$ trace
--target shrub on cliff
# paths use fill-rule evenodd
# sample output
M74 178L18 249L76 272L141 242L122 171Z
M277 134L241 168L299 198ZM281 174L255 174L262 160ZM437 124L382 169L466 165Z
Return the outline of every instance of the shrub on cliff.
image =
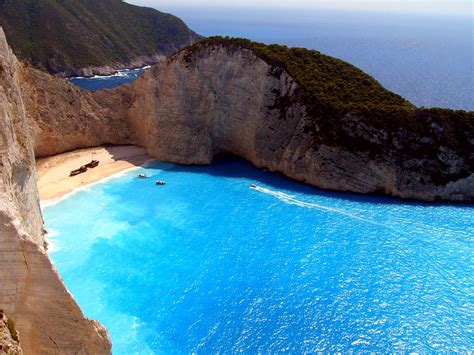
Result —
M381 108L415 108L412 104L398 95L387 90L373 78L358 68L344 61L322 54L318 51L301 48L291 48L281 45L267 45L251 41L246 39L222 37L211 37L185 49L191 53L204 46L218 45L234 49L243 48L249 50L275 68L273 75L280 75L279 68L285 71L296 80L302 89L300 96L308 104L315 109L330 106L335 109L345 110Z
M347 147L348 151L362 151L371 154L373 158L393 156L423 159L433 156L433 152L439 149L444 149L446 155L450 149L470 158L463 163L473 168L458 173L457 177L468 176L474 167L473 144L462 144L462 142L471 142L474 131L474 113L435 108L418 108L400 96L386 89L372 77L354 66L341 60L322 54L318 51L301 48L290 48L280 45L267 45L237 38L211 37L183 49L185 60L192 61L203 48L225 47L231 51L249 50L272 67L269 74L279 77L285 70L299 85L299 90L291 97L285 97L279 92L275 92L275 103L268 108L280 110L280 119L286 119L288 108L296 101L301 102L305 105L309 117L303 132L313 135L313 146L316 150L319 144ZM439 159L437 167L424 167L425 170L446 170L445 179L435 182L443 184L450 180L451 168L449 159ZM401 146L396 142L404 142Z
M7 318L7 323L6 321L7 327L13 340L18 342L18 333L15 327L15 323L14 323L13 319L9 318Z

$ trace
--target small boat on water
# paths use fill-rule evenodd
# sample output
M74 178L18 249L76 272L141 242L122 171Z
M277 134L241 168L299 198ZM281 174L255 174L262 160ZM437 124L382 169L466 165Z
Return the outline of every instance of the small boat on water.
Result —
M94 168L98 166L99 165L99 161L97 160L92 160L91 162L85 165L88 168Z
M138 173L137 178L142 179L146 179L150 177L146 174L139 174Z
M86 172L87 170L87 166L83 165L85 166L82 166L78 169L73 170L71 171L69 176L72 177Z
M162 180L158 181L157 180L155 184L158 185L166 185L166 182Z
M251 184L249 188L252 189L257 189L257 185L253 184Z

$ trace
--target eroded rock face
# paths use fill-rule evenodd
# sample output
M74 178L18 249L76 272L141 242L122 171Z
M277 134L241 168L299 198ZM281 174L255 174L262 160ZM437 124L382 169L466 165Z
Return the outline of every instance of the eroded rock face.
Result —
M59 276L53 267L44 249L43 224L36 185L33 128L25 111L21 91L25 84L21 75L21 67L7 45L3 33L0 29L0 308L15 320L16 328L21 334L23 351L27 354L67 354L71 353L94 354L110 354L111 345L105 329L99 323L86 319L76 303L63 285Z
M23 83L21 92L30 125L34 146L35 155L37 158L57 154L76 149L109 144L133 143L134 139L129 122L125 121L120 113L122 107L126 107L127 95L115 95L108 92L103 92L96 94L82 90L63 79L59 79L45 73L26 67L21 69L21 82Z
M353 144L345 147L318 137L318 124L311 123L304 105L294 98L298 85L287 73L271 66L246 49L235 50L219 46L203 47L191 56L185 49L167 61L156 66L133 84L116 90L133 99L127 114L140 143L148 149L150 155L162 160L190 164L210 164L215 153L230 152L251 161L256 167L264 167L324 189L362 193L382 193L398 197L432 201L437 199L463 201L474 200L474 179L472 159L452 150L437 145L436 131L427 129L423 137L414 134L407 128L401 127L395 133L374 128L361 116L347 114L340 122L340 129ZM428 154L420 155L418 150L428 147ZM290 103L281 110L282 98ZM316 130L307 130L307 126L315 126ZM367 151L369 145L378 148Z
M437 200L470 201L474 199L473 157L466 153L470 149L458 150L444 146L436 137L444 128L439 121L426 116L426 112L412 118L426 126L421 135L404 126L388 129L375 127L362 114L348 113L337 122L339 142L328 139L327 127L308 115L306 106L297 98L298 85L293 78L281 69L268 64L249 50L214 45L192 50L192 55L185 49L146 72L144 76L130 85L92 93L76 88L65 81L26 67L22 69L22 95L32 130L36 157L42 157L76 149L108 144L134 144L147 148L149 154L161 160L189 164L210 164L215 154L229 152L247 159L258 167L264 167L320 188L361 193L380 193L403 198L432 201ZM470 145L474 148L473 143L467 141L457 146Z

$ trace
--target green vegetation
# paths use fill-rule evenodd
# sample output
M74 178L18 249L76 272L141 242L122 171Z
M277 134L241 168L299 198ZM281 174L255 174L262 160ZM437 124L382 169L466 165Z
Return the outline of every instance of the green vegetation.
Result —
M248 49L275 68L273 74L279 76L283 70L290 74L298 83L302 89L300 96L306 103L310 103L312 107L326 107L331 106L336 109L341 110L384 108L392 109L397 108L413 108L413 105L401 97L385 89L373 78L354 66L341 60L322 54L317 51L300 48L290 48L280 45L267 45L250 41L245 39L240 39L217 37L212 37L195 44L189 52L191 54L195 50L204 46L220 45L231 48L243 48Z
M413 133L417 137L432 136L435 129L436 144L451 148L468 156L472 146L458 144L471 140L468 136L474 132L474 113L434 108L430 109L418 108L400 96L387 90L373 78L351 64L315 51L302 48L290 48L280 45L267 45L243 39L211 37L184 49L186 61L192 61L202 48L222 46L232 50L247 49L252 51L255 55L271 65L271 74L279 77L284 69L299 85L301 90L291 97L282 97L281 93L276 92L276 103L268 109L279 108L282 118L286 117L286 110L295 101L304 102L311 120L306 123L305 132L313 134L315 147L320 143L340 145L359 151L377 152L388 155L387 149L394 147L391 143L401 134L408 136ZM358 132L350 132L349 121L357 118L379 132L384 131L388 133L372 140L357 136ZM420 157L433 151L432 143L420 144L414 142L412 146L407 145L399 149L414 149Z
M376 160L390 159L406 169L414 172L419 171L430 177L433 183L442 185L459 178L469 176L474 169L474 142L471 138L474 134L474 112L469 112L435 108L418 108L400 96L387 90L372 77L352 65L341 60L324 55L317 51L276 45L267 45L242 39L211 37L183 49L185 60L190 63L200 57L205 49L213 50L216 46L227 48L230 52L245 49L251 50L255 55L270 65L270 74L279 77L285 70L299 85L299 89L293 96L287 96L275 90L275 103L267 109L280 111L280 119L292 120L292 116L287 114L290 106L296 102L304 103L309 117L303 122L299 122L303 132L301 136L302 141L309 135L312 146L316 151L321 144L343 147L352 152L365 152ZM454 171L451 165L453 158L438 158L447 152L454 152L456 156L464 158ZM416 158L417 164L412 163Z
M0 24L4 29L9 42L17 56L53 73L61 71L68 67L80 68L92 66L103 66L114 62L125 63L139 56L150 56L156 54L168 55L194 41L198 36L187 27L179 18L148 8L131 5L119 0L73 0L0 0Z
M10 333L13 340L18 342L18 332L16 331L15 324L12 318L7 318L7 327Z

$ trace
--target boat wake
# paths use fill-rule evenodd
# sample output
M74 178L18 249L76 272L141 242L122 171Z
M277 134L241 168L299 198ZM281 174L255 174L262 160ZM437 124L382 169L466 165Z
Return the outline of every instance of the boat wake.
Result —
M251 186L252 189L265 194L272 196L285 203L291 205L293 205L305 208L315 209L332 213L336 213L357 220L375 225L380 226L391 229L394 229L386 224L380 223L375 221L350 212L346 211L342 209L334 208L322 205L315 203L305 202L297 199L296 196L284 193L280 191L276 191L261 187L257 186Z

